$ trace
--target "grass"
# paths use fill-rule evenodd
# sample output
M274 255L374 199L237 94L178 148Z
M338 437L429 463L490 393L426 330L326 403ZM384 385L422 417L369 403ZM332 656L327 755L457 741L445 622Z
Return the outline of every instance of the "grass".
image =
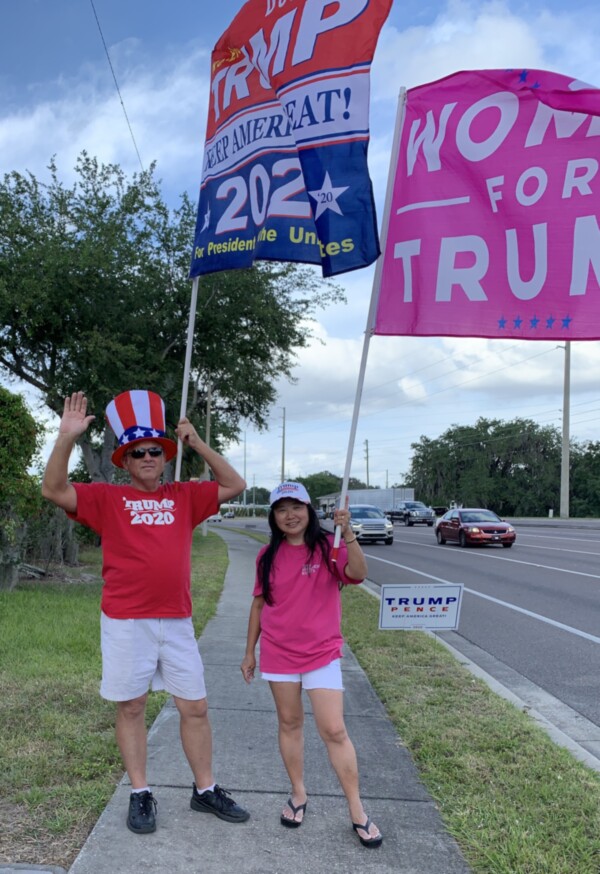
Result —
M417 766L422 780L437 803L446 826L455 837L473 871L479 874L597 874L600 870L600 777L558 746L522 712L493 693L483 682L471 676L438 641L423 632L378 631L378 602L363 591L351 589L343 592L345 638L363 667Z
M598 874L600 870L600 777L557 746L525 714L491 692L483 682L473 677L432 637L421 632L378 631L378 602L365 592L352 588L343 592L343 633L385 706L401 740L410 751L421 778L437 804L447 829L454 835L474 874ZM22 583L14 593L0 595L0 833L0 860L69 866L123 774L113 735L113 706L99 698L100 657L98 639L100 583ZM215 611L227 564L226 545L213 533L196 539L193 554L194 621L198 635ZM76 573L99 574L99 552L85 554L86 566ZM154 719L166 696L154 694L149 700L148 723ZM264 535L239 529L243 533L265 543Z
M0 822L0 862L34 862L69 867L124 772L114 737L114 705L100 698L98 691L101 669L99 621L101 551L88 549L82 555L83 566L71 571L71 577L60 581L22 582L12 593L0 593ZM198 636L216 609L228 561L225 543L214 533L204 538L199 533L194 540L192 588L195 608L193 619ZM148 696L147 725L151 725L168 696L161 693Z

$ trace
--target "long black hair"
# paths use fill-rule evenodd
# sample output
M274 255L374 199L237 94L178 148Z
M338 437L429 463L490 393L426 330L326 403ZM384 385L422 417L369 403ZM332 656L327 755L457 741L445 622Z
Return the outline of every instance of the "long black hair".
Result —
M257 571L262 587L262 594L267 604L272 605L271 582L271 576L274 560L280 546L285 539L285 535L278 527L275 520L274 508L271 507L268 518L269 526L271 530L271 540L265 551L261 556L258 563ZM308 524L304 534L304 542L310 553L311 561L315 551L319 549L326 564L332 573L335 573L330 559L331 547L330 539L321 527L315 511L312 506L308 503Z

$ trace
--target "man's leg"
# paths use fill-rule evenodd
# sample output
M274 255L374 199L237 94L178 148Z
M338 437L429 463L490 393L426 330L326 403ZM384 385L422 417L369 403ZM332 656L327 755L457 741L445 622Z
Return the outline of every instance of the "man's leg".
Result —
M193 701L173 696L180 716L180 733L183 749L193 774L196 785L199 789L210 786L214 783L212 768L212 732L208 714L207 698Z
M194 776L194 784L190 805L193 810L212 813L224 821L242 823L251 815L234 801L226 790L214 783L212 771L212 732L208 714L207 699L203 698L199 700L189 700L173 696L180 715L180 733L183 749Z
M147 752L147 737L145 723L145 707L147 694L131 700L117 702L116 729L116 737L124 764L132 785L127 820L127 825L131 832L142 834L156 831L156 821L155 816L157 804L147 786L146 768Z
M147 786L146 766L147 750L145 718L145 709L147 694L131 700L116 702L117 706L116 723L116 738L122 758L132 786L132 791Z

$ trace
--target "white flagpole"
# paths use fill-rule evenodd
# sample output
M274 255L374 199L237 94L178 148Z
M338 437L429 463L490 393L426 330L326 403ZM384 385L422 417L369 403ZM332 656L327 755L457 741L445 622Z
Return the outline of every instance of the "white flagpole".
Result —
M406 99L406 90L403 86L400 91L398 101L398 107L390 163L380 239L382 253L377 260L376 264L369 310L367 320L352 419L341 492L339 508L345 507L354 446L370 341L373 329L379 295L383 257L386 247L392 196L393 182L398 156L400 137L404 120ZM335 531L332 560L336 562L341 538L341 526L337 525Z
M192 351L196 312L199 277L195 277L193 281L188 325L186 351L180 410L180 418L183 418L186 414ZM180 480L182 463L183 445L181 439L178 439L175 478L176 483Z

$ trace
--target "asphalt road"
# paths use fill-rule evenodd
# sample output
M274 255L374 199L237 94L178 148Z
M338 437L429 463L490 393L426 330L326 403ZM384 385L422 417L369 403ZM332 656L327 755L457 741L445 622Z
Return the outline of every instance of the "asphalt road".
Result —
M464 594L458 631L439 634L446 640L490 671L496 661L496 676L503 681L512 672L545 691L600 727L600 529L553 528L542 525L516 527L518 541L510 551L501 547L466 548L453 545L438 546L432 528L395 526L395 541L392 546L374 545L363 547L369 562L369 578L378 584L422 582L428 580L464 584Z
M526 522L515 522L517 542L511 550L500 547L461 548L457 545L437 545L433 529L426 526L405 527L396 523L394 545L366 544L362 547L368 559L370 581L376 585L434 581L463 584L464 590L458 630L437 634L470 661L580 744L600 761L600 521L585 528ZM266 530L266 522L256 520L256 530Z

